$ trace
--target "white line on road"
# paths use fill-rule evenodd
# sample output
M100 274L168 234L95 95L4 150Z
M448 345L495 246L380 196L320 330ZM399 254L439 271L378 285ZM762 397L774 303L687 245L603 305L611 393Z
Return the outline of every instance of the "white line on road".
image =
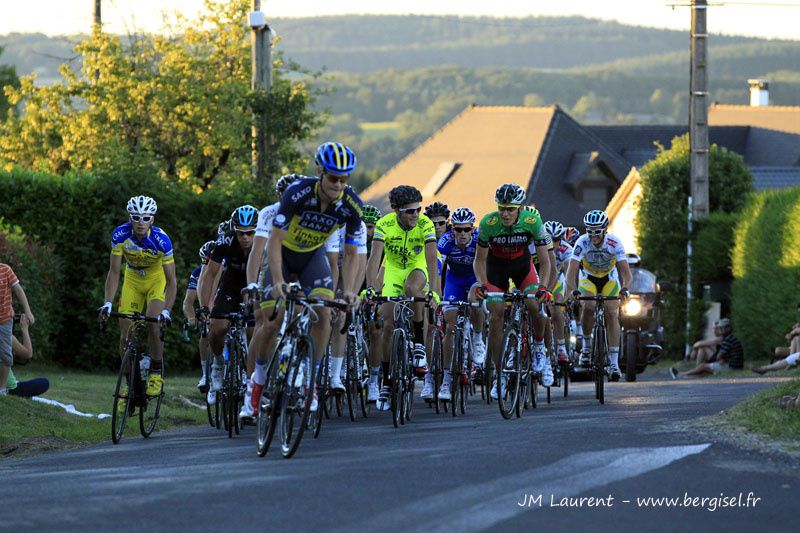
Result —
M701 453L711 445L707 443L687 446L637 448L622 448L575 454L543 467L538 467L483 483L463 486L438 494L420 494L420 499L375 516L362 523L346 525L341 531L368 530L378 524L389 530L402 528L407 525L409 516L414 516L416 523L425 524L425 531L458 532L480 531L510 519L521 513L539 508L518 505L526 495L543 495L543 503L549 506L551 494L557 499L577 495L592 489L637 476L663 467L688 456ZM451 513L452 509L469 509L469 513Z

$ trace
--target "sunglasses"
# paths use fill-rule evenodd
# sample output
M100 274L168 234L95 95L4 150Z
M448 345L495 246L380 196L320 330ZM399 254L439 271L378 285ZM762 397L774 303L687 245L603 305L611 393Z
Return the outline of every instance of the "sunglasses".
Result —
M418 207L414 208L400 208L397 210L401 213L410 215L419 213L421 211L421 207Z
M587 229L587 234L591 236L601 236L605 233L605 229Z
M152 221L154 217L152 216L154 215L130 215L130 218L132 222L141 223L141 222L148 223Z
M514 211L520 209L520 206L508 205L503 206L499 205L498 206L498 211L509 211L507 212Z
M350 175L340 176L325 173L325 177L332 183L337 183L346 184L347 181Z
M447 221L432 221L434 225L438 226L442 226L447 224Z
M457 233L468 233L472 232L474 228L471 226L469 227L455 227L454 226L453 231Z
M255 234L255 230L235 230L237 234L241 235L252 236Z

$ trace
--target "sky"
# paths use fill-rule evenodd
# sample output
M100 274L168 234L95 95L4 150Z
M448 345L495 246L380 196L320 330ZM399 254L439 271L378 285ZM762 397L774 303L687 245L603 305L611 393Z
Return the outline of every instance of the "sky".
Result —
M302 17L337 14L427 14L513 16L549 16L580 15L642 26L688 30L690 22L689 7L670 7L670 3L688 5L689 0L420 0L404 0L398 3L381 0L262 0L262 9L269 17ZM708 25L709 32L797 40L800 36L797 21L800 17L800 0L719 0L720 5L709 8ZM0 35L12 32L40 32L52 35L89 32L91 25L94 0L37 0L29 5L15 0L0 0ZM158 32L164 11L179 11L190 17L203 8L204 0L103 0L102 9L105 30L114 33L124 33L134 30Z

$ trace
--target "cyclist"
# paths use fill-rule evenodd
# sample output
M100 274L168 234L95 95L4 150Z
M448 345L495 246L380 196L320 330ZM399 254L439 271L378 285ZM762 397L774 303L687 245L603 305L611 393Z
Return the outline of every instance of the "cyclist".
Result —
M242 301L242 293L246 286L246 266L255 233L258 210L250 205L243 205L233 211L230 218L232 230L219 235L209 261L204 268L205 272L201 278L198 289L202 314L208 313L208 305L212 300L212 281L224 264L224 270L220 278L218 287L213 297L213 307L210 314L223 314L237 312ZM207 398L209 404L215 403L216 395L212 393L222 389L223 369L222 353L228 321L223 319L211 318L208 339L213 358L211 376L211 386Z
M450 211L447 205L441 202L436 201L426 207L423 214L428 217L434 225L436 242L442 237L449 228ZM443 275L443 257L437 249L437 266L440 277Z
M367 287L376 287L382 256L385 252L385 269L381 292L381 296L397 296L424 297L429 287L436 295L440 294L440 283L436 261L436 246L435 229L429 218L421 213L422 194L412 186L401 185L392 189L388 195L393 212L382 217L377 223L370 256L367 267ZM389 362L388 357L391 352L392 335L394 327L394 303L388 303L381 306L380 313L383 320L382 339L375 347L383 356L384 383L378 402L378 408L383 411L389 408L390 389L388 385ZM425 368L424 325L424 304L418 303L413 305L414 366L419 369Z
M560 222L551 220L545 223L545 229L553 241L555 262L555 270L557 274L557 280L552 292L555 302L563 302L565 298L565 287L566 283L565 272L568 262L572 255L573 248L565 239L565 228ZM561 306L550 306L550 312L553 322L554 331L557 347L557 357L559 363L568 363L568 357L565 345L564 332L564 312Z
M451 229L442 235L437 244L438 250L442 257L447 273L444 286L444 301L477 301L476 290L479 286L473 270L473 264L478 244L478 231L474 226L476 219L475 215L469 208L459 208L453 212L451 220ZM443 350L444 374L439 396L443 400L451 400L451 385L452 377L450 369L453 331L456 325L458 307L443 305L447 326ZM470 314L473 330L472 343L473 347L472 360L477 365L483 365L485 350L480 332L483 322L483 311L472 308ZM425 380L425 385L421 394L421 398L428 399L433 397L433 382L432 375L428 373Z
M183 312L191 328L197 328L197 319L194 305L197 300L197 288L202 269L208 262L216 241L207 241L199 250L199 256L202 263L191 272L188 282L186 293L182 306ZM208 345L207 338L200 338L198 344L198 352L201 364L202 374L197 386L201 392L206 393L208 389L207 380L208 371L207 364L207 351Z
M122 260L126 263L121 294L119 301L119 312L123 314L141 313L149 317L156 317L167 323L171 322L170 310L176 298L177 284L172 244L170 239L162 229L153 225L158 206L153 198L141 195L130 198L127 205L129 221L115 229L112 235L112 246L109 269L104 290L105 302L99 311L106 317L112 310L112 301L117 291ZM162 372L163 344L160 339L159 324L148 323L148 349L151 360L150 372L148 376L146 394L150 396L160 395L164 383ZM125 338L131 323L129 319L120 319L120 356L124 350ZM124 403L120 401L120 406L124 411Z
M262 273L264 291L260 305L263 310L274 310L278 299L285 295L285 280L296 275L309 296L330 301L334 297L331 267L325 254L324 242L341 226L345 226L345 255L343 265L343 298L349 303L356 301L355 290L358 257L357 247L361 224L362 202L352 188L346 188L346 181L357 166L356 156L350 148L341 143L327 142L319 146L315 155L315 161L320 177L303 178L292 183L282 195L278 211L274 218L267 246L268 266ZM278 337L278 331L283 319L283 312L279 311L274 320L268 320L265 314L262 326L256 333L258 345L263 348L256 353L256 365L253 377L252 404L255 409L267 376L268 361L264 355L273 353ZM330 339L331 314L327 306L316 309L319 320L312 325L311 332L315 348L315 362L319 363ZM311 410L316 412L318 405L317 390L314 386Z
M606 232L609 222L606 212L597 210L587 212L583 221L587 232L579 238L575 245L566 274L567 292L573 296L589 294L593 295L618 296L625 300L628 296L628 288L632 277L624 247L618 238ZM609 376L612 381L618 381L621 375L618 362L620 337L619 310L619 301L606 301L609 354ZM583 301L581 320L584 336L581 364L587 365L592 344L591 333L594 322L595 301ZM619 278L620 274L622 278L621 289Z
M368 402L376 402L379 397L379 376L381 368L381 353L377 348L380 341L380 330L377 323L370 323L367 328L370 346L376 348L369 350L369 359ZM363 213L362 217L366 227L367 235L367 243L368 257L371 253L372 243L377 222L382 217L382 213L377 207L370 205L364 205ZM376 282L376 286L382 286L383 274L383 268L380 269ZM367 285L366 278L362 287L362 294L364 293Z
M484 216L479 225L478 246L473 269L482 288L477 295L482 299L486 298L486 292L507 292L510 278L521 291L535 294L540 301L549 301L551 296L545 284L539 281L549 279L551 266L547 250L548 240L539 213L523 209L526 194L523 188L516 184L503 184L496 190L495 197L498 210ZM503 333L504 303L502 299L488 298L488 305L490 314L488 348L494 367L499 368L500 353ZM534 369L539 368L543 373L543 381L548 387L545 359L545 349L543 338L537 338L534 343L535 361ZM533 265L529 248L531 241L539 257L540 269L538 273ZM525 300L530 318L538 313L539 301ZM491 392L492 398L497 398L498 392L496 382ZM552 371L548 380L552 385Z

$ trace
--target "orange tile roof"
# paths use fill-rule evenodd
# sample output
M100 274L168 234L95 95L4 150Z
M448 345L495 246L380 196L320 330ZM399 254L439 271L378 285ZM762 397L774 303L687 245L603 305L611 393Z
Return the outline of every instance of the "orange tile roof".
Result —
M557 106L539 107L473 106L467 108L360 194L365 203L388 205L387 197L390 190L397 185L412 185L424 192L423 205L436 201L446 202L451 209L466 206L474 210L479 217L495 208L494 192L500 184L511 182L527 187L546 137ZM434 182L443 178L456 162L461 165L441 187Z
M791 133L800 134L800 106L760 106L728 105L714 104L709 107L709 126L750 126Z

